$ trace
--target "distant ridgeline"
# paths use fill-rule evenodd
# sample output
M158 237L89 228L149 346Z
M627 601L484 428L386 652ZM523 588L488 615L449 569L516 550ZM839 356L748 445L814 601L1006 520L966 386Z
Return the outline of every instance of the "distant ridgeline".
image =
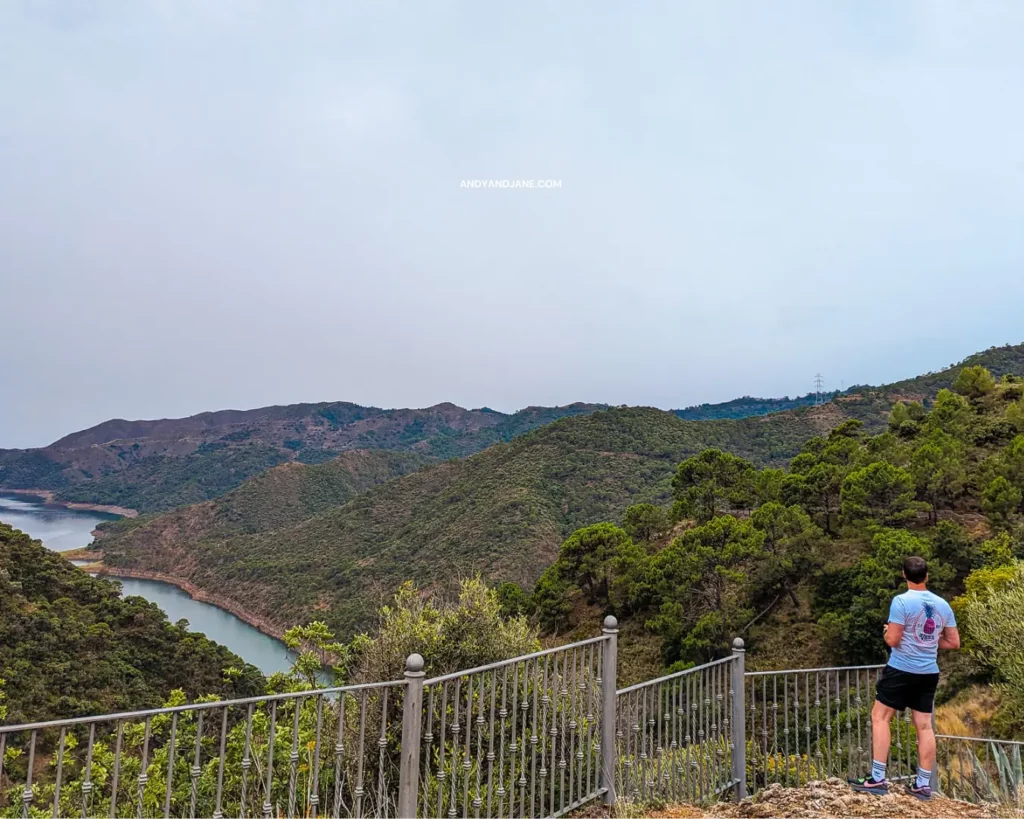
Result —
M823 394L820 397L813 393L801 397L769 399L746 396L717 404L703 404L673 411L675 415L685 420L700 420L724 418L740 418L750 416L755 416L813 406L821 401L830 401L841 394L837 391Z
M388 460L394 470L383 478L398 476L427 462L466 456L560 418L594 412L601 405L575 404L564 407L531 407L509 415L485 408L469 411L448 403L425 409L381 409L339 402L268 407L254 410L208 412L187 418L150 421L113 420L65 437L42 449L0 451L0 489L39 489L53 491L59 500L119 506L146 512L163 510L216 497L269 468L291 462L314 464L328 461L345 452L361 449L405 453L407 457Z
M6 708L5 722L15 723L161 706L173 688L180 688L190 695L248 696L264 692L265 682L259 671L223 647L170 622L157 606L137 597L122 599L114 582L95 579L18 530L0 523L0 681L0 707Z
M285 627L314 618L324 620L345 639L367 625L378 605L407 579L432 590L446 589L456 579L478 573L491 582L511 581L529 590L558 554L562 543L578 528L605 521L621 521L628 508L639 503L670 504L675 496L673 481L679 463L711 447L741 458L753 467L783 467L846 421L860 421L856 446L881 446L889 437L860 441L859 435L887 430L893 400L934 402L939 390L953 383L959 370L949 370L881 388L857 388L821 406L745 418L686 421L669 412L646 408L615 408L564 418L464 459L432 464L389 481L365 481L342 492L335 489L339 471L355 468L344 459L314 467L293 466L273 470L216 500L112 526L99 544L109 566L160 571L226 596L255 615ZM974 355L967 363L989 362L999 374L1024 373L1024 346ZM839 504L842 476L830 473L833 482L824 496L830 504ZM967 496L977 507L980 488L973 486ZM1001 402L1017 385L997 389Z

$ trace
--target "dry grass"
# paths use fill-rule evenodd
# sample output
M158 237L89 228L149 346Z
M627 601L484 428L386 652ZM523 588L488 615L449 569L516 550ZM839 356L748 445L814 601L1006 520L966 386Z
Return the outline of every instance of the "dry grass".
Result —
M976 685L962 692L948 703L936 709L935 714L937 732L941 734L976 737L994 736L992 721L1001 704L999 691L988 686Z

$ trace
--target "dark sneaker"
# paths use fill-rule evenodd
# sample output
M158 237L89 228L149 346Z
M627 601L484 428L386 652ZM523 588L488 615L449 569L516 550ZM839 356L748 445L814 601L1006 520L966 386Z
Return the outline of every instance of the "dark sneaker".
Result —
M880 795L886 795L889 791L889 782L886 780L877 781L869 776L856 779L848 779L848 782L855 791Z
M932 795L931 790L929 786L917 787L915 783L907 782L905 786L908 794L922 801L927 801L931 799Z

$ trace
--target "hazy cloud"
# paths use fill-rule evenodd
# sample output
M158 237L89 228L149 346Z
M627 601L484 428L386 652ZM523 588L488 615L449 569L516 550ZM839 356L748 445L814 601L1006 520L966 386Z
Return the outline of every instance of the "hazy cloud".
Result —
M387 406L422 406L443 401L505 409L581 400L677 406L738 395L806 392L820 370L830 385L891 379L942 366L980 347L1022 339L1019 305L1024 294L1024 109L1017 103L1024 78L1024 6L1016 2L644 3L314 2L30 0L0 4L0 447L38 445L106 418L172 416L216 408L337 399ZM466 190L460 179L561 179L555 190Z

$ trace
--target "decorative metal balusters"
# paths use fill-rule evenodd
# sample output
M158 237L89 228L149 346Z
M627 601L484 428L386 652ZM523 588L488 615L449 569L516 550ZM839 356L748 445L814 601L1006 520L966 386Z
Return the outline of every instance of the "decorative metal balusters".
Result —
M109 816L380 816L517 817L562 815L593 799L703 803L754 791L774 782L795 786L830 776L845 776L866 770L871 758L871 709L881 665L745 673L743 645L738 641L730 657L616 691L617 623L608 617L601 637L477 668L424 680L422 657L410 656L403 680L23 725L0 726L0 816ZM957 798L1023 807L1022 743L939 734L935 788ZM898 714L891 724L890 779L908 778L916 773L916 734L908 714Z
M748 747L748 788L752 793L772 783L795 786L833 776L843 778L862 774L869 769L872 756L871 712L876 684L884 665L747 672L745 700ZM908 711L895 715L890 725L891 735L888 775L891 780L900 781L916 774L917 758L916 734Z
M622 689L618 693L618 711L616 727L618 788L619 796L642 802L654 800L700 803L709 802L735 787L741 778L734 775L734 734L732 726L737 706L742 714L742 706L737 698L732 668L740 660L733 656Z
M422 815L456 817L500 817L559 816L601 795L600 769L601 662L605 636L534 654L430 679L424 682L421 746L419 761L419 808Z
M980 803L984 802L997 803L1016 810L1024 809L1024 742L937 734L937 753L938 789L943 795L970 802Z
M186 704L166 708L24 725L0 726L0 815L28 815L42 809L52 816L117 817L317 815L326 805L333 816L396 816L404 681L396 681L229 701ZM345 701L355 700L362 707L343 710ZM18 806L12 814L12 795L16 789Z

